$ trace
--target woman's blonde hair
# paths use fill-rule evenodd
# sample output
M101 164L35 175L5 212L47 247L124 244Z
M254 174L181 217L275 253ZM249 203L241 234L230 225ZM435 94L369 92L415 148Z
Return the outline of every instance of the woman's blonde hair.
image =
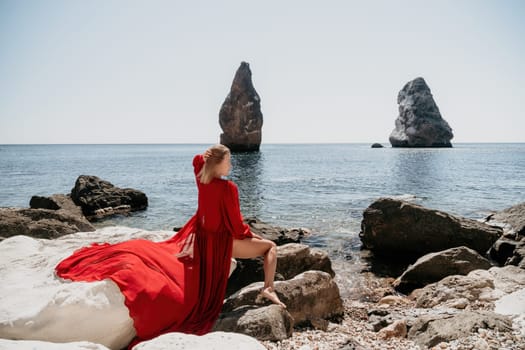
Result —
M221 144L216 144L208 149L206 152L209 156L205 160L205 164L201 170L198 174L199 179L201 183L206 184L210 183L216 175L215 168L218 164L222 162L226 156L226 155L230 154L229 148Z

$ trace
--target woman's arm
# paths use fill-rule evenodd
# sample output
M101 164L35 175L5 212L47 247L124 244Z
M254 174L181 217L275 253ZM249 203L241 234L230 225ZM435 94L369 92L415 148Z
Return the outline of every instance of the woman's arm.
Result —
M208 148L203 154L199 154L195 156L193 160L194 172L196 176L199 174L203 167L206 161L211 155L211 152Z
M193 159L193 162L194 172L196 176L201 170L204 165L205 161L203 155L201 154L197 154Z

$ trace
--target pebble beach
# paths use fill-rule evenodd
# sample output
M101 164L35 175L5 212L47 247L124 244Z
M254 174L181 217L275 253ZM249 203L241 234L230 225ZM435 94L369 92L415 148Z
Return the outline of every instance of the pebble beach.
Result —
M390 285L394 279L388 278L379 278L370 273L362 273L357 276L358 281L348 285L340 278L336 277L336 281L343 292L345 312L341 323L328 323L325 330L310 328L296 329L291 338L279 342L263 341L263 345L270 350L366 350L370 349L385 350L420 350L427 349L406 338L398 336L389 336L382 332L375 332L369 320L369 310L380 309L388 310L391 314L404 315L408 318L415 315L433 312L427 309L417 309L413 300L408 297L398 294ZM435 350L525 350L525 329L516 328L509 332L501 332L481 328L464 338L447 342L443 341L430 349ZM393 303L380 303L387 294L396 296ZM478 304L478 309L489 310L493 308L490 304Z

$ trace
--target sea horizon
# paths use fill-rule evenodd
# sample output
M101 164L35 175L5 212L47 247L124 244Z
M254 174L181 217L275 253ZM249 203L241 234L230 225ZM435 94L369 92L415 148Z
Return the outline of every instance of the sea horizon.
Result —
M452 147L392 147L389 141L382 142L372 141L358 141L354 142L275 142L261 143L261 148L265 145L348 145L358 145L379 143L380 144L386 144L385 148L389 147L394 148L404 149L411 148L425 148L430 149L434 148L439 149L454 148L454 145L469 144L525 144L525 141L476 141L454 142L452 143ZM138 142L139 143L1 143L0 146L44 146L48 145L52 146L63 145L109 145L113 146L120 145L193 145L212 145L215 143L197 142L181 142L167 143L161 142L157 143L151 142L146 142L142 143Z

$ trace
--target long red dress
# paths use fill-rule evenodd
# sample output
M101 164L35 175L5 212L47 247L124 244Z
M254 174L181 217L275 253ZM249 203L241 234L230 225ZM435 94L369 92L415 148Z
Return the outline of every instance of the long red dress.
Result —
M196 213L176 235L162 243L139 239L113 244L96 244L80 249L59 263L56 268L56 274L60 277L77 281L94 281L110 278L118 285L125 298L125 303L133 320L137 336L133 344L169 332L181 332L201 335L209 332L219 315L223 302L231 261L233 238L242 239L252 236L249 227L244 223L240 210L237 186L233 182L215 178L210 184L202 184L196 176L198 191L198 208ZM181 249L185 240L190 233L195 233L194 256L192 260L181 260L175 256ZM193 160L195 175L203 168L204 160L202 155L196 155Z

